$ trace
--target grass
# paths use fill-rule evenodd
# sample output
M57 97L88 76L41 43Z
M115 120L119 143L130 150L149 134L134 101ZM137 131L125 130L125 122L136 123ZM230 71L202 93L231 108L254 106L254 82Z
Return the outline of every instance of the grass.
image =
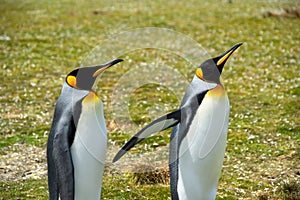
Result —
M217 199L295 199L299 198L300 170L300 136L299 123L300 119L299 88L300 19L296 18L273 17L263 18L264 12L299 6L298 1L254 1L246 0L241 3L235 1L231 4L218 0L202 1L163 1L159 0L149 1L90 1L75 0L35 1L31 0L11 1L1 0L0 9L0 50L0 76L2 81L0 99L0 155L7 155L12 153L7 147L22 143L26 146L34 145L44 151L47 140L47 135L50 129L54 106L66 74L81 64L92 49L103 40L113 34L142 27L153 27L168 28L188 36L198 42L212 55L218 55L236 43L241 41L245 44L229 60L224 70L223 77L231 103L230 125L227 149ZM177 55L157 49L143 49L121 55L126 61L116 67L110 69L102 76L98 84L98 93L104 102L109 134L109 144L118 146L123 144L134 132L157 116L178 108L180 101L180 97L167 87L152 83L136 88L130 94L127 107L132 119L130 124L123 113L113 109L111 96L119 80L132 69L147 63L144 73L146 78L151 78L151 69L146 69L157 62L175 69L185 80L190 81L194 73L195 67ZM103 182L102 199L148 199L169 199L169 189L167 184L144 184L136 186L134 175L127 169L112 174L109 167L117 167L108 163ZM41 179L21 179L17 177L0 180L0 199L48 199L46 177L42 175ZM132 154L138 154L142 151L153 151L168 144L170 130L151 138L135 149ZM118 127L115 123L116 118L122 121L122 127ZM181 95L185 88L181 86L177 88ZM167 77L166 81L172 81L172 77ZM126 162L126 157L119 162ZM0 166L1 173L5 166Z

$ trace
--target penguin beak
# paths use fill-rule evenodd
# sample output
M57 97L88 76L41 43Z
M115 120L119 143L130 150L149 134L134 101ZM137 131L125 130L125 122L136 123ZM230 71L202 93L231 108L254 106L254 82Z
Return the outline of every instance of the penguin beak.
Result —
M242 43L238 43L236 44L224 53L218 57L214 59L214 60L216 64L220 71L221 70L222 72L222 69L225 63L232 53L242 45L244 43L240 42Z
M105 64L94 67L96 68L96 70L93 74L93 76L94 78L101 74L101 73L110 67L118 63L123 61L123 59L116 59L114 60L109 62Z

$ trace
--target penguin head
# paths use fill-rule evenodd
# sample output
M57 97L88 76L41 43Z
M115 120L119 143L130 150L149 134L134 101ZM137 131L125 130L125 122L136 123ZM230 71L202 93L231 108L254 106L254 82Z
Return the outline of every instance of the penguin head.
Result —
M207 60L200 65L196 70L196 76L201 79L208 82L220 83L220 76L222 72L224 65L232 53L242 45L242 43L238 43L232 47L224 53L219 56Z
M96 79L98 75L99 75L108 68L124 60L121 59L117 59L104 64L98 66L90 67L85 67L76 69L69 73L66 78L66 82L70 87L75 88L81 90L91 90Z

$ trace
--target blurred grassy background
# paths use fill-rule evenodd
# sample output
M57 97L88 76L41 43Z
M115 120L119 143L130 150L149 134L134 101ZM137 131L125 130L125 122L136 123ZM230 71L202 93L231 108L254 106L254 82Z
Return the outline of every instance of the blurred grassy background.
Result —
M86 58L86 54L107 37L118 32L145 27L158 27L171 29L192 38L200 44L213 56L220 54L237 42L245 42L239 51L230 58L224 71L223 76L231 103L230 125L227 150L218 192L218 199L281 199L286 198L295 199L299 198L300 170L300 137L299 120L300 116L299 89L300 18L284 15L264 17L266 11L281 12L283 8L295 8L300 6L299 1L259 1L245 0L241 3L237 1L230 3L220 0L200 1L157 0L149 1L107 1L60 0L48 1L18 0L14 1L0 0L0 57L1 61L0 70L1 84L0 103L0 154L1 162L0 199L48 199L45 173L35 178L22 177L23 168L16 168L16 177L8 176L13 170L7 169L6 163L11 163L5 158L14 158L21 149L13 150L18 145L29 154L26 149L30 147L38 148L35 152L44 153L55 104L66 74L71 70L80 66L81 61ZM110 106L112 90L122 74L138 63L153 61L159 57L164 63L177 69L190 82L196 66L190 66L186 61L158 50L149 49L123 55L127 61L105 72L98 84L99 94L105 103L110 145L115 146L122 145L134 132L126 132L115 125L113 111ZM180 101L175 94L156 84L149 84L135 90L131 95L129 107L132 120L142 126L158 115L177 108ZM121 173L109 165L106 170L102 192L102 199L169 199L169 188L167 184L145 184L136 186L131 172ZM150 139L147 143L137 148L137 153L147 146L150 150L168 145L169 130ZM45 167L45 157L35 162Z

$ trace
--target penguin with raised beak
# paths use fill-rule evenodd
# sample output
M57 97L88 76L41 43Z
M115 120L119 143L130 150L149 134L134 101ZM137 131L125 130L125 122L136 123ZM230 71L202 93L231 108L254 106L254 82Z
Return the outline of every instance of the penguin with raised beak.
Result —
M56 104L53 121L48 140L47 147L48 181L50 199L55 200L59 199L64 200L74 200L90 199L99 200L101 193L102 176L104 168L107 140L107 136L106 125L103 112L103 106L102 102L92 88L97 77L104 71L110 67L122 61L121 59L117 59L102 65L91 67L78 68L69 73L66 78L60 95Z
M125 153L138 143L152 134L166 129L173 126L170 141L170 148L169 163L171 192L172 200L202 200L215 199L220 175L225 152L228 128L230 106L228 97L220 79L221 74L225 63L232 53L242 45L242 43L238 43L221 55L205 61L197 68L193 79L189 86L178 110L161 117L153 121L142 129L129 140L116 155L112 162L114 162L121 158Z

